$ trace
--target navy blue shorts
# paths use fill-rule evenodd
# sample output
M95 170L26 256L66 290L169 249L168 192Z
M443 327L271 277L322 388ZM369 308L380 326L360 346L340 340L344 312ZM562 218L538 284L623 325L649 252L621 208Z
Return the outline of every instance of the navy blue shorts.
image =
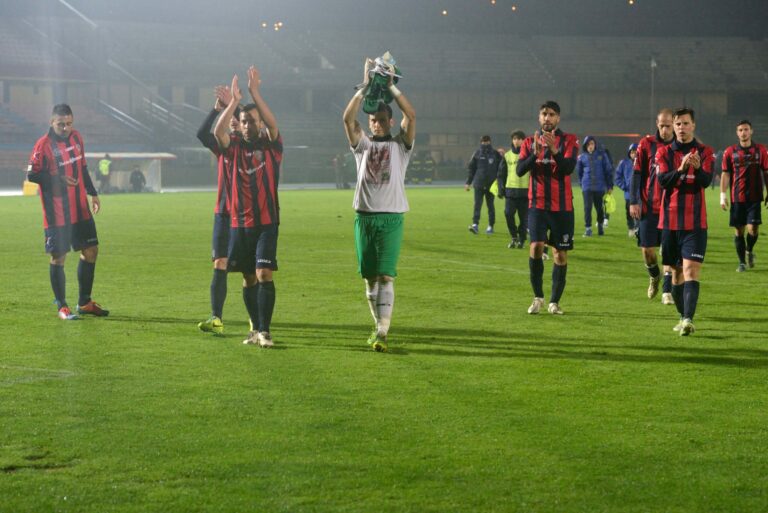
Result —
M749 224L756 225L761 225L761 213L762 203L758 201L756 202L742 202L732 203L730 207L730 221L729 225L732 227L742 227Z
M528 212L528 227L531 242L545 242L549 245L559 250L573 250L574 221L574 211L566 211L554 212L542 209L530 208Z
M231 228L229 237L228 258L228 271L242 272L244 274L254 274L257 269L265 269L278 270L276 255L278 232L278 225L272 224L251 228Z
M658 229L659 217L657 214L649 213L639 221L639 228L637 232L638 242L638 247L649 248L659 247L661 243L662 230Z
M62 254L67 254L70 250L79 251L86 248L98 245L98 239L94 220L92 218L71 225L67 225L59 227L50 227L44 230L45 236L45 253Z
M676 230L662 230L662 261L663 265L681 267L683 259L699 262L703 262L706 251L707 243L707 230L678 231Z
M231 228L230 226L231 220L230 215L215 214L214 219L212 243L212 260L228 257L230 232Z

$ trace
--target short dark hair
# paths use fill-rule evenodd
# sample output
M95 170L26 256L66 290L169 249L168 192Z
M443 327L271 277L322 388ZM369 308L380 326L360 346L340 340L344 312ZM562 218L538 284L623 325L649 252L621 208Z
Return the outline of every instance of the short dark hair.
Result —
M739 121L736 126L745 125L751 126L749 127L752 128L752 125L750 121L746 119L742 119L744 120Z
M549 101L546 101L541 105L539 110L541 111L548 108L553 110L559 115L561 111L560 107L558 103L552 100L547 100Z
M390 119L393 117L393 111L391 107L387 104L383 102L379 102L376 112L376 113L383 112L387 112L388 115Z
M240 108L240 112L248 112L255 109L259 109L255 103L249 103L247 104L239 108Z
M525 139L525 133L521 130L517 129L511 133L510 138L512 139L516 138Z
M490 143L491 141L491 137L488 135L483 135L480 140L482 144L483 143L486 142Z
M69 116L74 115L71 108L68 104L62 103L54 106L52 110L52 115L65 116Z
M686 107L681 107L683 108L678 108L674 113L674 118L677 118L686 115L690 115L692 121L695 121L695 114L693 109Z

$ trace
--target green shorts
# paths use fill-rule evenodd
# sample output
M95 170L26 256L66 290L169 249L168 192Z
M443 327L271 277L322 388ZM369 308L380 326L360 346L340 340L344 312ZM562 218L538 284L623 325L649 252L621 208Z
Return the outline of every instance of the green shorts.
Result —
M384 275L393 277L397 276L396 270L402 243L404 214L400 213L372 213L358 212L355 217L355 243L358 262L358 272L365 278L372 278L376 276Z

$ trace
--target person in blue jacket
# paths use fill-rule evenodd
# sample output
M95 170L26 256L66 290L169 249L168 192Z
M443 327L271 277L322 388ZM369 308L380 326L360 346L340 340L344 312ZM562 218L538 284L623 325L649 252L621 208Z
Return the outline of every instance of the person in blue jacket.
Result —
M481 139L480 148L475 151L468 165L468 176L465 186L465 190L469 191L471 186L474 190L474 205L472 223L469 227L470 233L477 234L483 200L485 200L488 211L488 226L484 233L489 234L494 234L495 215L494 194L489 190L496 180L498 169L502 158L492 145L490 136L484 135Z
M586 136L583 142L582 148L583 152L579 155L576 165L576 171L578 175L582 190L584 202L585 237L592 237L592 206L596 209L598 225L598 235L604 235L604 222L605 216L603 202L603 197L606 192L612 192L613 184L613 166L610 158L606 151L599 145L593 136Z
M629 210L630 202L630 190L633 173L634 161L637 154L637 144L634 143L629 146L626 159L621 160L616 170L615 177L615 185L619 187L624 192L625 208L625 212L628 231L628 237L634 237L637 231L639 221L630 216Z

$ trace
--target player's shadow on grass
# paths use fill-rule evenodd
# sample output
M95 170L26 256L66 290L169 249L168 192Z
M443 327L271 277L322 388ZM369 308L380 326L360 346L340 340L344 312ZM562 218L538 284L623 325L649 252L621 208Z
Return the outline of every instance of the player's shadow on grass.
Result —
M768 350L744 348L713 348L684 346L680 344L661 346L646 344L620 344L587 341L565 335L558 335L556 340L532 340L527 332L518 335L490 330L473 330L469 336L467 331L449 328L433 328L400 326L390 334L390 352L397 351L401 354L426 354L439 356L529 358L566 359L648 363L675 363L735 366L749 368L768 368ZM371 351L364 341L371 327L364 325L336 325L301 323L286 323L278 326L288 334L292 331L312 331L312 341L317 341L327 349L343 349ZM716 335L699 334L693 337L699 338L718 339ZM681 341L680 337L670 331L669 337L676 342ZM627 351L639 351L652 354L632 354ZM360 343L345 343L351 340L360 340ZM303 344L296 345L318 346L311 343Z

